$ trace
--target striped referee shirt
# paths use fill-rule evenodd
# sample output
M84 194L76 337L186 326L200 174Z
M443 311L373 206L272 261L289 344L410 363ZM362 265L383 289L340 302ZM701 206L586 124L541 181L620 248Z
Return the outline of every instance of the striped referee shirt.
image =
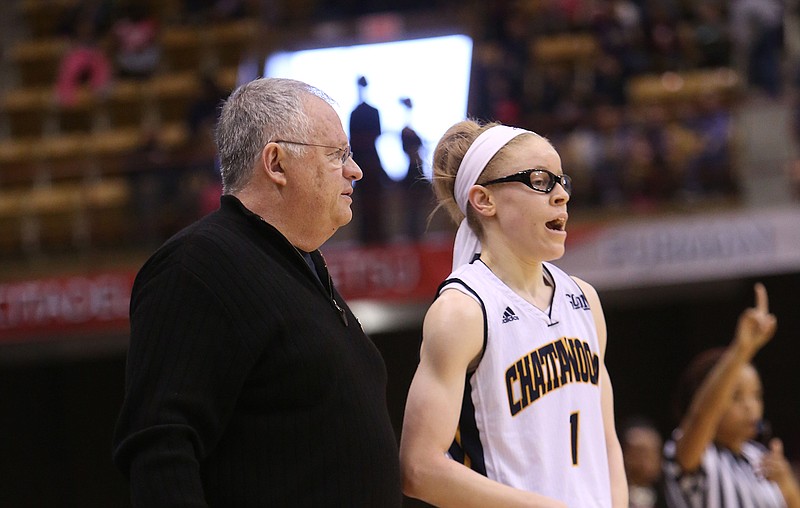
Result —
M703 455L700 467L695 472L687 473L683 472L675 460L675 440L669 440L665 445L664 479L668 506L674 508L785 508L786 504L776 483L767 480L757 472L766 449L763 445L752 441L744 443L740 454L735 454L729 449L711 444L707 447Z

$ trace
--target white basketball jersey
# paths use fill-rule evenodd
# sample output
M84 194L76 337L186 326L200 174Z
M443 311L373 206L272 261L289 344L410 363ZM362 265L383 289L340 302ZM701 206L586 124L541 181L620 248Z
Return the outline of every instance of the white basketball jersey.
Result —
M545 263L544 268L554 285L554 293L549 310L542 311L518 295L493 274L483 262L477 260L455 270L439 290L456 289L472 296L482 306L485 316L485 349L477 369L468 374L458 431L450 452L450 456L493 480L528 491L536 492L562 501L572 508L611 507L610 481L601 407L599 344L595 324L586 298L576 282L553 264Z

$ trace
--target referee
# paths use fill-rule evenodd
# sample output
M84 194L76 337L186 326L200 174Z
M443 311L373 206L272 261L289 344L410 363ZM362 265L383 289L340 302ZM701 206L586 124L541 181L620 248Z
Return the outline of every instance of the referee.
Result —
M683 414L680 424L666 445L664 474L668 504L671 508L793 507L800 507L800 486L784 453L780 439L771 439L768 448L753 439L761 432L763 412L762 384L758 373L751 362L756 353L774 336L777 318L768 311L767 291L762 284L755 284L755 307L746 309L740 316L734 339L728 347L709 350L701 354L692 361L683 377L678 393L678 403Z

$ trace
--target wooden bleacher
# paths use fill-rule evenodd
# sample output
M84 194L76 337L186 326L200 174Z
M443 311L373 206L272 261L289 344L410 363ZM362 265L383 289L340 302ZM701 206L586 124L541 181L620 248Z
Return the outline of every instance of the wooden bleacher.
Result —
M51 89L47 87L18 87L6 93L0 100L0 110L3 114L9 134L15 138L41 137L47 129L47 122L51 117L53 101Z
M657 104L668 104L683 101L693 101L706 95L713 94L725 100L735 99L743 85L738 75L732 68L718 68L716 69L700 69L689 71L644 75L633 77L629 83L628 92L631 102L636 105Z
M92 180L54 184L38 184L29 188L0 191L0 224L3 232L0 242L0 254L9 255L29 254L34 255L46 252L79 250L102 242L112 242L128 233L131 226L130 215L120 215L130 204L131 190L125 178L105 178Z
M530 51L533 61L537 64L542 65L563 64L576 65L585 64L597 55L599 48L596 38L590 33L566 33L537 37L531 42Z
M145 81L124 80L116 82L104 96L99 97L86 90L81 90L75 103L68 107L58 106L53 88L48 86L20 87L11 90L0 98L0 121L5 122L12 139L30 139L80 133L100 132L106 130L140 128L148 122L155 121L161 124L185 122L191 102L195 100L200 89L198 83L199 77L196 73L188 71L177 73L161 73ZM236 67L219 71L216 78L220 84L230 89L235 85ZM0 165L5 157L0 155Z
M253 46L258 34L259 24L256 19L244 19L223 23L217 23L210 26L208 31L210 44L209 50L215 59L214 66L220 68L229 68L238 66L243 56L253 50Z
M209 64L206 50L207 46L204 31L192 26L176 26L162 31L160 39L162 50L162 65L171 72L180 72L200 69Z
M16 69L19 80L18 86L34 86L51 85L55 83L58 73L60 61L70 45L68 39L61 37L48 37L31 39L20 41L9 48L7 56L12 66Z
M17 4L18 13L28 29L31 39L39 39L54 36L59 26L72 10L80 4L80 0L21 0Z
M115 175L125 172L125 158L142 145L145 138L145 131L137 127L128 127L93 133L79 133L31 139L11 139L0 142L0 189L23 186L43 180L56 182L83 178L96 172L97 163L102 163L102 174ZM157 133L163 146L168 150L174 150L185 145L188 138L187 128L181 122L162 126Z
M70 43L63 32L65 22L80 8L81 0L17 0L15 4L17 18L26 25L20 32L28 36L11 44L3 51L6 67L12 71L0 93L0 257L86 249L104 242L110 245L123 239L136 221L132 209L134 173L151 169L135 162L136 153L154 131L164 151L175 154L186 148L188 136L187 119L190 106L198 96L201 73L216 70L218 84L230 90L236 85L237 67L243 55L253 47L259 30L256 18L197 24L183 24L181 0L146 0L160 23L161 62L155 75L145 80L116 79L101 95L80 89L72 106L62 106L56 98L55 85L60 62Z

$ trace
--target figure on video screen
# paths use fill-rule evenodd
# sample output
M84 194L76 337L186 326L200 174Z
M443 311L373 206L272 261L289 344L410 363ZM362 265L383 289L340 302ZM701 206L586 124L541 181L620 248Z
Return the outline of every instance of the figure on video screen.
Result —
M376 140L382 134L379 110L365 101L365 90L368 84L365 76L360 76L357 80L359 103L351 113L349 126L350 142L354 155L363 171L364 177L357 185L357 190L361 206L359 238L363 244L371 244L382 243L388 239L383 221L383 209L385 205L385 192L389 182L389 178L383 168L376 146Z
M423 146L423 142L419 135L411 126L411 113L414 105L409 97L400 99L400 103L406 108L407 116L406 123L400 134L402 150L407 156L409 160L406 174L402 180L403 192L403 208L405 215L405 233L410 240L418 240L424 232L424 220L425 214L430 208L432 196L428 181L423 173L423 161L421 153Z

